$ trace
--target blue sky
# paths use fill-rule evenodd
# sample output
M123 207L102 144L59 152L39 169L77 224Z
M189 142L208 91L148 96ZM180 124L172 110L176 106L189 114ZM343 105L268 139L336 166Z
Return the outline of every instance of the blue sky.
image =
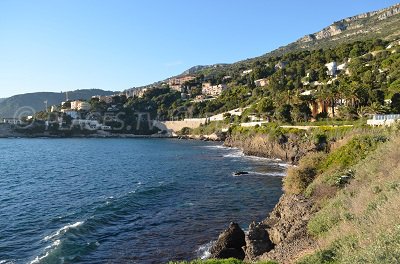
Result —
M155 82L180 73L192 66L219 63L229 63L261 55L267 52L296 40L306 34L316 32L337 20L360 13L386 7L399 2L386 0L347 0L325 1L311 0L297 1L282 0L278 1L256 0L185 0L115 0L111 1L93 0L25 0L0 0L0 98L22 93L42 91L52 91L56 92L79 89L97 88L107 90L122 90Z

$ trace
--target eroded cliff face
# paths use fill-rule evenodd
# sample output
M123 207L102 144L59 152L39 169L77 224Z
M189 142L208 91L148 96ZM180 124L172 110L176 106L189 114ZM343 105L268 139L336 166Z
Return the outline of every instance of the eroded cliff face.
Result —
M270 239L274 245L273 249L264 253L257 257L257 259L264 260L274 260L280 263L290 263L294 262L299 258L307 253L314 250L317 246L315 240L307 233L307 225L312 216L315 212L313 201L300 195L288 195L284 194L269 216L262 223L266 228Z
M265 220L260 223L252 223L249 227L249 231L246 237L246 246L244 247L246 255L245 259L249 261L260 260L274 260L280 263L292 263L300 257L316 248L315 240L307 234L307 224L311 217L315 212L313 201L301 195L292 195L284 194L273 210ZM226 146L241 148L246 155L253 155L270 158L279 158L285 161L295 164L304 156L308 153L316 150L329 149L329 143L315 143L312 139L302 137L297 134L288 134L275 138L265 134L246 135L240 134L232 134L225 141Z
M400 3L395 5L378 11L364 13L356 16L346 18L336 22L329 26L316 33L307 35L299 39L297 42L301 43L305 43L317 40L327 39L354 29L364 28L364 30L358 32L354 32L350 33L351 35L356 34L364 34L378 29L369 27L370 24L387 19L400 13Z
M246 234L240 228L237 224L231 223L228 229L221 233L216 243L211 250L212 258L236 258L250 262L261 260L272 260L281 263L293 263L301 257L317 249L317 245L314 239L307 233L307 224L315 212L313 201L300 195L283 195L278 203L268 217L260 223L251 223Z
M310 140L301 139L300 135L292 134L283 135L278 138L274 139L270 136L266 134L257 134L250 136L238 134L228 136L224 143L225 146L240 148L246 155L250 155L275 159L278 158L289 163L296 164L300 159L302 157L309 152L318 150L322 150L326 148L327 144L316 144Z

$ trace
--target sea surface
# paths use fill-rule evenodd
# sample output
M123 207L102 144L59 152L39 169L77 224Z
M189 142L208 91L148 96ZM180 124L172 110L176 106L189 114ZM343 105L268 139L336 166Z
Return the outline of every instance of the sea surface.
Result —
M281 194L282 179L286 171L286 165L280 161L244 156L239 150L222 147L220 143L163 139L0 139L0 264L11 263L165 263L171 260L187 260L206 256L213 239L233 221L238 222L245 230L253 220L261 221L276 204ZM249 171L249 175L233 176L232 171Z

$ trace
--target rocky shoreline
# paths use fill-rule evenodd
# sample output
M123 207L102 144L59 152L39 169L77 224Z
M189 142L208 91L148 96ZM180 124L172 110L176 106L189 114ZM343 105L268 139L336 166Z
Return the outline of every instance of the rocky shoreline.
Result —
M211 250L211 258L224 258L235 257L247 262L251 262L261 260L272 260L281 263L293 263L300 257L313 250L317 247L315 240L307 233L307 224L311 217L315 212L314 201L301 195L295 195L283 194L275 207L264 220L259 223L252 222L249 227L248 232L243 238L237 234L243 232L237 224L231 223L228 229L222 232L217 241ZM261 134L250 137L236 135L225 140L224 145L230 147L237 147L243 150L246 155L250 155L271 158L279 158L290 163L295 164L304 156L308 153L325 146L316 145L312 143L301 141L294 135L287 135L285 140L272 140L266 135ZM236 248L231 246L236 244ZM239 250L238 245L242 245Z
M240 149L247 155L269 158L275 159L278 158L292 164L297 164L300 159L308 153L318 150L324 149L328 147L326 143L316 144L314 142L302 140L299 135L293 134L281 135L278 139L274 139L270 136L266 134L257 134L250 136L239 134L235 134L226 138L223 145L230 147L235 147Z

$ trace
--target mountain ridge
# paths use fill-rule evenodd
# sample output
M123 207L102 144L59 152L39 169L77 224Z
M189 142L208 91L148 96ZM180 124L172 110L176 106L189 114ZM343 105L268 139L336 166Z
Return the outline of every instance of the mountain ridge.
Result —
M210 65L200 65L192 67L177 76L200 73L205 70L216 68L215 66L219 66L223 68L247 62L251 62L260 58L280 56L293 51L309 50L332 47L338 44L351 42L373 38L380 38L388 40L400 38L400 10L400 3L381 9L363 13L345 18L334 22L330 25L315 33L307 34L300 38L284 46L279 47L269 52L259 56L238 61L230 64L226 63L222 63Z
M19 108L27 107L31 108L36 111L44 110L45 106L43 101L47 101L48 105L58 105L61 101L65 101L66 97L65 92L36 92L30 93L16 95L6 98L0 99L0 117L5 118L13 117ZM99 89L79 89L81 90L68 91L68 98L72 100L83 99L88 99L96 95L111 95L117 93L113 91L106 91Z

